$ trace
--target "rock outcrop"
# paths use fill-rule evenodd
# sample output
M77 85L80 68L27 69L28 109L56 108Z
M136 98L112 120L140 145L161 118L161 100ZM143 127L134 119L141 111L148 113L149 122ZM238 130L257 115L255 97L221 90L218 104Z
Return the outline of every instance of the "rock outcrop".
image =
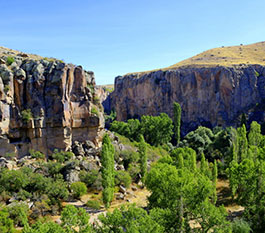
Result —
M0 155L2 156L8 153L13 153L18 156L22 156L28 153L29 149L37 150L50 155L54 149L63 150L71 150L75 142L81 142L92 141L98 147L100 143L104 126L104 120L102 112L102 106L96 101L95 90L95 81L93 72L86 71L80 66L76 66L54 59L35 57L25 54L7 50L0 47L0 56L1 60L0 69Z
M133 74L116 77L115 82L115 88L109 97L110 104L107 110L115 109L117 114L117 120L123 121L132 118L138 118L143 115L157 115L163 111L172 117L173 115L173 102L179 102L182 108L182 132L185 134L199 125L204 125L209 127L234 125L238 122L238 118L243 112L248 114L250 120L264 121L264 109L258 108L263 102L265 98L265 67L260 65L245 65L241 65L226 67L221 66L211 67L182 67L177 69L167 70L163 70L139 74Z

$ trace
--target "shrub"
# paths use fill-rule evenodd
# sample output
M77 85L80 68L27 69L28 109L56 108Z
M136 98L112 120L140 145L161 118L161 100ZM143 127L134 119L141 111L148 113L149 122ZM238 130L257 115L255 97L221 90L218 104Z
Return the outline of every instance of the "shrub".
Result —
M50 156L54 159L58 161L56 162L62 163L73 158L74 156L75 155L71 152L61 151L57 151L59 150L55 149L53 154Z
M86 204L86 206L93 209L98 210L101 208L101 205L99 201L95 200L88 200Z
M93 104L99 105L100 104L100 100L98 96L95 96L93 100L95 100L93 102L95 103Z
M8 66L12 64L15 60L14 57L9 56L7 59L7 64Z
M93 170L86 172L87 171L82 171L79 173L79 177L82 182L85 183L87 187L91 187L96 181L98 177L99 173L98 171L93 169Z
M13 233L15 229L14 230L13 221L10 219L9 214L6 209L2 209L4 210L0 210L0 232L3 233Z
M26 123L28 123L33 117L30 109L26 109L21 112L23 122Z
M21 171L19 170L10 170L4 169L6 170L1 171L0 182L0 191L7 191L12 193L13 192L18 192L19 190L25 188L29 181L28 177Z
M129 164L129 166L128 171L131 177L134 181L136 181L139 174L140 174L141 168L140 170L140 165L136 163L133 163Z
M96 107L92 107L91 112L91 113L96 115L97 117L99 114L99 113Z
M32 149L33 150L29 150L29 152L32 158L40 159L44 159L45 157L45 156L42 152L38 151L36 151Z
M9 214L9 217L13 220L15 225L18 226L22 226L22 222L21 215L24 214L27 216L29 215L29 208L27 204L23 203L12 203L12 205L7 207L7 210Z
M237 219L233 221L232 224L232 232L235 233L247 233L252 232L248 222L245 221L241 219L239 220Z
M129 188L130 184L131 184L132 180L129 173L125 171L119 170L120 171L116 171L115 174L115 185L120 186L118 185L122 185L126 187L127 188Z
M87 190L87 188L85 184L86 183L80 182L75 182L73 183L72 183L70 187L72 191L74 198L80 198L82 195L86 194Z
M53 177L57 175L58 174L60 174L60 172L63 166L60 164L62 163L49 161L47 164L44 165L47 167L49 175Z

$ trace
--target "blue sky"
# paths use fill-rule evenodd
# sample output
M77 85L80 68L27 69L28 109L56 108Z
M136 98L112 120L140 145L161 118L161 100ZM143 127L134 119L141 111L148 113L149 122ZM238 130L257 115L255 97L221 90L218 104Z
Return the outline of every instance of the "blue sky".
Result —
M86 69L94 71L97 84L112 84L116 76L131 72L142 71L165 67L206 50L215 47L252 43L265 40L265 0L240 1L226 0L162 0L66 0L47 0L43 1L29 0L14 0L10 1L0 0L0 45L30 53L38 54L47 57L55 57L70 63L81 65Z

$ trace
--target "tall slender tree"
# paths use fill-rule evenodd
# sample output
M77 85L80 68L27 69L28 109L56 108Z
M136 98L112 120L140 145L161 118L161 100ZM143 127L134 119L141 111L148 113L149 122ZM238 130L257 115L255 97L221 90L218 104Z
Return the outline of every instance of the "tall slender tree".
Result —
M139 137L140 141L138 145L138 149L140 157L140 173L142 177L142 178L143 183L147 172L147 155L146 150L147 150L145 141L143 135L139 135L141 136Z
M101 170L102 176L103 196L103 201L107 209L109 207L111 202L113 198L114 192L114 148L112 144L108 135L109 134L105 134L103 138L103 142L101 156L101 162L102 166Z
M174 117L173 121L174 120L175 136L176 143L178 146L180 139L180 133L181 117L181 107L179 103L175 102L173 106Z

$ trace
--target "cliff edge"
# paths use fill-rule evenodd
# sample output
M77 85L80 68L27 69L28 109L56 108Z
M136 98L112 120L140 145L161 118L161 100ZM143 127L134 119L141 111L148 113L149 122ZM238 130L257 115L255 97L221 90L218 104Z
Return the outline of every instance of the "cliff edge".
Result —
M83 70L82 66L77 66L52 58L45 58L35 55L27 54L1 47L0 48L0 151L0 155L3 156L7 153L13 153L18 156L22 156L28 153L29 149L37 150L50 155L55 149L62 150L71 150L72 146L77 142L82 143L88 140L92 141L97 147L100 146L102 134L104 127L104 120L101 106L95 94L95 81L93 72Z

